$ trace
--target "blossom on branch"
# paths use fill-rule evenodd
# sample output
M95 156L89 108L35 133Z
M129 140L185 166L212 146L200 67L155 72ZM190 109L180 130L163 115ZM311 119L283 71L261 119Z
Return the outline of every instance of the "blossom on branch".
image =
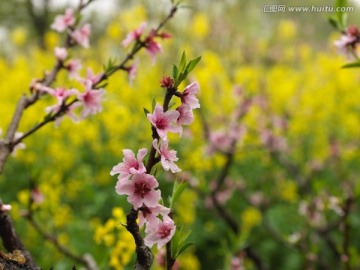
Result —
M84 108L83 109L81 113L82 117L84 118L91 114L95 114L102 111L102 107L103 95L105 94L105 90L103 89L92 89L92 83L89 81L87 81L87 86L85 92L78 95L78 99L82 102Z
M347 56L348 59L356 58L356 52L355 50L357 46L360 42L360 33L359 29L355 26L350 26L343 34L340 39L336 40L333 44L338 48L339 52Z
M98 83L99 83L104 74L103 72L97 73L99 74L94 74L91 68L89 67L87 70L86 76L85 80L84 78L79 78L79 81L83 83L86 87L90 83L92 87Z
M197 99L196 94L198 94L200 88L197 82L193 82L195 83L192 83L185 88L181 96L182 103L185 104L190 105L188 106L192 109L200 108L199 100Z
M130 85L132 83L135 78L136 75L138 70L138 60L136 59L133 63L127 70L129 78Z
M161 159L161 164L165 171L167 171L172 170L170 171L174 173L182 171L181 170L174 162L178 160L177 156L176 155L177 152L175 150L171 150L168 146L168 141L162 141L160 147L158 144L158 140L154 138L153 145L153 146L157 151L160 155Z
M154 112L151 114L147 114L147 117L153 126L155 127L158 134L162 140L167 140L167 132L181 133L181 128L178 126L176 122L180 114L177 110L172 110L164 112L163 108L162 106L157 104L155 107Z
M139 227L141 227L146 223L157 222L157 216L160 215L164 216L169 214L170 213L170 209L162 205L158 204L157 206L153 207L149 207L145 205L141 206L139 209Z
M132 175L137 174L141 174L146 172L146 169L143 163L144 158L147 153L147 149L145 148L141 148L143 149L138 150L137 157L136 159L135 156L132 150L128 149L124 149L123 152L124 157L122 162L113 167L110 173L112 176L116 174L119 174L119 179L123 179L128 180L131 176Z
M156 59L156 55L161 52L162 52L162 48L160 44L159 43L155 41L153 37L149 37L146 42L145 49L146 47L146 50L150 55L152 59L152 63L154 64Z
M12 208L13 207L9 204L1 204L0 202L0 212L7 212L11 210Z
M58 127L60 123L64 117L65 116L69 116L75 124L76 123L77 123L79 119L78 120L78 116L75 114L74 110L80 106L80 103L78 102L76 102L68 106L64 107L63 112L60 116L56 117L54 124L55 124L55 127Z
M126 47L127 46L132 42L135 41L140 40L140 38L142 34L143 33L145 28L146 28L147 24L148 23L144 22L135 30L130 32L122 42L122 46Z
M72 61L71 59L66 67L69 73L69 77L75 79L79 78L78 72L82 67L81 61L73 59Z
M60 61L63 62L67 58L68 54L67 50L65 49L67 48L59 47L55 47L54 51L55 53L56 58Z
M73 40L78 44L85 48L88 48L89 46L89 38L91 31L91 25L89 24L85 24L84 26L80 28L73 31L70 35Z
M135 174L131 180L120 179L117 183L115 188L117 193L120 195L128 195L127 201L132 204L135 210L144 205L148 207L156 207L161 196L161 190L154 190L159 185L157 181L154 176L144 173L140 174Z
M75 19L73 11L71 8L66 9L66 10L64 15L59 15L55 17L55 21L51 24L50 28L59 32L63 32L69 27L74 25L75 23Z
M56 104L49 106L45 108L46 113L58 113L63 107L65 103L66 99L72 95L78 95L78 91L75 89L70 89L68 90L63 87L56 88L54 89L47 87L43 87L42 90L52 96L56 98L57 102ZM71 106L64 112L67 113L74 121L78 120L72 112L72 109L75 107L70 108Z
M192 110L189 105L185 104L183 104L176 110L179 112L179 116L177 120L178 125L180 126L185 125L189 125L193 122L194 118L194 116Z
M146 235L144 239L145 244L149 247L152 247L156 243L159 249L163 246L170 241L174 234L176 229L176 227L173 220L168 216L164 216L162 221L161 219L160 221L157 217L156 222L147 223L146 230L145 228Z
M62 104L69 96L78 94L78 91L75 89L70 89L68 90L63 87L59 87L54 89L48 87L44 87L43 90L43 91L56 98L59 104Z

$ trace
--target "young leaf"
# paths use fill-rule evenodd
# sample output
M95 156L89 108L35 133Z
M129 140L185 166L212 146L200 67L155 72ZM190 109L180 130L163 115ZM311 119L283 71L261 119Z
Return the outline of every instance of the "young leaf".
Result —
M185 189L187 187L188 183L187 182L181 183L177 183L179 182L175 181L172 195L170 203L170 209L173 209L173 206L174 204Z
M195 244L194 242L189 242L182 244L179 249L179 250L176 255L175 258L179 257L186 249Z
M342 10L343 7L347 7L347 0L336 0L335 7L336 5L336 15L338 23L342 30L343 29L344 29L346 25L346 12L345 14Z
M186 230L188 231L183 234L181 234L180 241L179 241L181 245L189 238L192 232L191 230ZM182 232L182 230L179 231Z
M178 253L179 239L179 233L181 233L177 230L171 240L171 257L174 258L175 258L176 254Z
M200 56L195 59L191 60L188 64L186 68L187 73L189 73L194 69L201 59L201 56Z
M185 69L186 63L186 56L185 51L184 51L181 58L180 62L179 69L181 72Z
M360 67L360 61L357 62L349 63L342 66L342 68L355 68Z
M330 24L334 27L334 28L339 30L338 21L333 17L329 17L328 19Z
M175 65L173 65L173 78L175 82L176 82L178 74L178 67Z
M152 100L152 110L153 112L156 105L156 102L154 98Z
M146 117L148 113L149 114L150 113L149 110L148 110L145 108L143 108L143 109Z

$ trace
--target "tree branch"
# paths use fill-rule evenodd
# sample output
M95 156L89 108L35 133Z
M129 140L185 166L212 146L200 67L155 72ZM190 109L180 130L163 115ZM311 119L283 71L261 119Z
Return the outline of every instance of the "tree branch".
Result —
M127 223L126 227L128 231L132 234L133 237L136 245L136 253L137 255L134 267L134 270L149 270L152 264L154 257L149 247L146 246L140 232L140 229L136 221L136 220L138 216L138 211L133 208L132 208L130 212L127 216Z
M0 237L2 238L3 244L7 251L12 252L15 250L20 250L26 259L26 267L27 265L30 269L39 270L41 269L36 265L30 253L27 251L22 242L16 233L14 224L13 224L12 220L8 214L4 211L0 211Z

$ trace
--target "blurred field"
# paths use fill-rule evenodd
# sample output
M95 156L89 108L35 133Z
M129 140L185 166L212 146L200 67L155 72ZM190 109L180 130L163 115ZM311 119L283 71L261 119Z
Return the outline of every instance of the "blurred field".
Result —
M262 14L259 1L198 1L194 1L192 9L182 9L165 29L174 37L163 42L164 51L153 66L149 64L151 59L145 52L141 53L138 75L130 85L126 74L118 73L109 80L103 112L77 124L66 118L57 129L51 124L23 142L28 146L9 160L0 181L0 197L14 207L11 213L22 239L44 269L70 269L74 262L60 254L52 245L44 241L21 216L29 201L31 183L35 183L46 199L36 207L35 217L47 231L58 235L60 242L78 254L91 253L101 269L132 269L133 248L131 235L121 226L130 207L125 198L117 195L114 190L116 178L109 175L111 168L122 160L122 148L137 149L151 146L150 126L144 115L143 107L150 108L152 99L160 101L164 93L159 84L161 77L171 73L172 64L177 63L184 49L190 59L202 54L202 60L189 79L200 83L201 114L196 111L194 124L187 129L181 139L173 137L173 148L178 150L179 166L184 172L179 176L161 173L158 177L166 199L175 178L190 179L191 185L182 195L175 214L176 223L192 230L191 240L197 243L180 258L180 269L230 269L232 259L236 257L244 261L245 269L259 269L243 252L250 245L268 269L356 269L360 267L360 210L358 206L360 162L360 107L359 70L340 69L347 59L338 55L332 43L340 35L332 30L327 21L328 14ZM54 31L44 34L45 49L40 49L31 38L35 34L21 24L12 24L10 38L0 54L0 129L6 130L17 100L28 88L32 79L39 77L54 64L53 49L61 39ZM145 20L154 25L167 13L168 1L161 1L158 7L142 2L129 4L125 2L109 21L94 25L95 33L91 49L73 51L84 60L83 66L91 66L96 73L109 58L121 59L125 54L120 44L128 32ZM246 96L255 100L247 113L238 123L246 131L239 141L234 160L223 188L224 206L238 224L239 232L235 235L209 202L212 186L224 165L226 157L220 153L208 154L209 146L204 128L206 122L211 132L227 131L233 113ZM45 115L44 108L53 102L46 98L26 111L18 131L25 132ZM75 85L63 74L56 83L69 86ZM350 197L353 201L344 220L344 208ZM238 86L242 87L244 97L239 97L234 91ZM358 6L355 14L348 14L351 21L360 12ZM344 259L350 268L344 268Z

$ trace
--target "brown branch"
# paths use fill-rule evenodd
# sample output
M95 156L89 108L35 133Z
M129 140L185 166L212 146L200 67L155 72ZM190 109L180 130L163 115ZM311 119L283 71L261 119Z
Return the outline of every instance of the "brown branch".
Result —
M173 258L171 254L171 248L172 244L170 240L166 245L166 270L172 270L173 267L175 263L176 259Z
M226 155L226 161L216 181L216 185L212 192L211 193L211 198L214 205L218 213L224 220L234 233L237 234L239 233L239 226L235 219L232 216L226 209L223 205L220 204L217 198L217 192L221 189L230 169L234 159L234 153L230 153ZM235 146L236 142L233 142L232 146Z
M104 73L99 82L95 85L99 85L102 81L106 79L114 73L119 70L129 70L126 66L127 62L134 58L134 57L137 53L139 51L143 48L145 48L147 44L144 42L137 40L132 50L131 51L125 58L121 63L114 67L106 74ZM159 32L164 26L175 14L177 10L177 6L173 6L170 11L166 18L161 21L156 29L145 38L146 41L150 36L151 35L157 35Z
M16 234L15 227L12 220L9 215L5 212L4 211L0 211L0 237L2 238L3 244L7 251L12 252L15 250L20 250L26 259L26 266L27 266L31 269L36 269L34 270L40 269L36 264L31 255L26 249L23 244L18 235Z
M140 229L136 221L136 220L138 216L138 211L133 208L132 208L130 212L127 216L127 223L126 227L128 231L132 234L133 237L136 245L136 253L137 255L134 267L134 270L149 270L152 264L154 257L149 247L146 246L140 232Z
M350 214L351 208L354 202L354 198L350 195L346 200L343 209L344 213L342 222L344 239L343 241L342 248L342 252L344 257L345 255L345 260L341 261L343 262L343 266L345 270L349 270L351 269L350 260L350 253L349 249L350 243L350 231L351 227L349 223L348 218Z

